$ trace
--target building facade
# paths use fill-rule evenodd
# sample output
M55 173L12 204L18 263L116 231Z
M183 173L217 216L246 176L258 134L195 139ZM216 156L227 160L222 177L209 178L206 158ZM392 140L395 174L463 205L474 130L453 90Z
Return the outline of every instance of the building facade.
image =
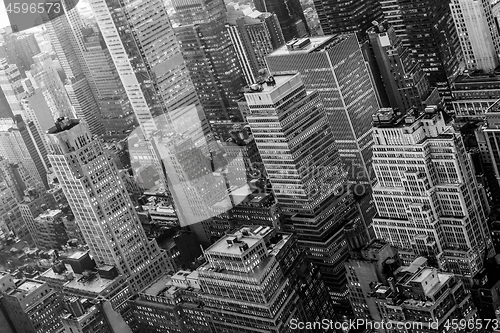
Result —
M427 257L430 263L460 276L471 283L471 279L483 266L484 258L494 253L490 235L486 223L486 211L479 194L471 160L466 153L462 139L445 121L442 111L429 107L422 113L417 111L409 113L405 116L396 116L392 109L384 109L374 116L374 169L378 182L373 188L373 195L377 213L373 223L376 237L384 239L398 248L402 260L407 263L420 256Z
M170 265L169 261L160 250L156 242L148 240L142 228L129 196L119 176L115 165L106 157L101 140L92 140L88 127L84 121L64 119L60 119L47 135L52 143L54 151L49 157L54 170L74 215L78 222L84 238L98 266L103 266L107 265L115 267L118 272L128 278L132 290L139 290L167 270Z
M267 58L268 67L271 73L283 74L293 72L299 72L307 90L317 90L322 101L343 163L348 171L348 180L368 183L373 177L371 170L371 152L372 140L371 115L375 113L379 107L374 88L357 37L353 34L346 35L313 37L289 43L272 53Z

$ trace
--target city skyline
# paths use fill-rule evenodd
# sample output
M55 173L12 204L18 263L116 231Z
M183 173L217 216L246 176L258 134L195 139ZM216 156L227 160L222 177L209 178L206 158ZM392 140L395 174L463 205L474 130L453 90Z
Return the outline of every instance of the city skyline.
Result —
M407 332L494 333L491 325L500 319L500 14L500 1L480 0L336 0L171 0L60 0L64 13L33 29L0 28L0 326L8 332L39 333L278 333L305 332L382 333ZM23 4L16 18L37 16L34 6ZM4 0L0 0L0 24L6 24Z

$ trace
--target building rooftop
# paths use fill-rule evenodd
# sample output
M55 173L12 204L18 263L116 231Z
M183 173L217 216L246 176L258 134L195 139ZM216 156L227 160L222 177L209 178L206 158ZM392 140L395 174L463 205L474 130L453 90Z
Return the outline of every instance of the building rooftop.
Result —
M266 82L264 82L253 84L245 88L245 93L268 93L273 91L277 89L296 75L292 74L286 74L284 75L273 75L268 78Z
M158 280L154 282L140 293L153 296L157 296L161 293L168 289L168 286L167 286L172 279L172 277L168 275L163 275L163 276L158 279Z
M16 286L16 288L14 289L7 290L7 294L11 296L13 296L19 299L23 298L35 291L44 285L44 282L33 280L26 279Z
M60 117L62 118L58 118L54 126L48 129L47 133L50 134L55 134L68 130L77 125L80 123L80 119L71 119Z
M350 35L330 35L328 36L319 36L311 37L307 38L295 39L289 42L285 45L277 49L267 57L280 56L294 54L303 54L322 51L328 48L338 44L343 41L347 39Z
M93 272L89 276L83 275L75 274L75 278L70 281L63 286L66 288L75 289L83 291L92 293L99 294L106 290L110 286L114 283L116 279L110 280L102 278L97 273Z
M41 213L38 217L41 218L53 218L62 212L61 210L57 209L55 210L49 209Z

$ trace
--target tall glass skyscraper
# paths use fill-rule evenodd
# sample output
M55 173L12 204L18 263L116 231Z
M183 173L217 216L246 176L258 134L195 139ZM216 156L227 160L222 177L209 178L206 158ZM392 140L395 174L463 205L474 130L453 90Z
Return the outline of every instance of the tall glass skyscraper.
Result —
M318 92L308 92L299 74L269 77L267 83L252 85L245 96L250 112L247 118L249 124L274 192L285 217L285 230L296 231L299 243L306 252L309 259L320 268L325 283L329 288L332 299L339 303L345 303L347 294L344 266L344 261L347 257L347 246L342 229L347 221L358 218L352 194L345 190L346 174L342 167L342 163Z
M357 182L369 182L372 177L370 173L372 136L371 115L376 113L379 107L374 88L357 37L353 34L343 35L313 37L289 43L269 55L266 60L271 73L282 73L299 72L307 90L317 90L322 101L342 160L349 173L348 179Z

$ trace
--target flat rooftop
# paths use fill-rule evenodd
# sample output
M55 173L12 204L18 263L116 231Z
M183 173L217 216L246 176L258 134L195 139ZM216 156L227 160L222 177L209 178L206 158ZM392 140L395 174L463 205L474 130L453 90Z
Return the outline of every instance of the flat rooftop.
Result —
M25 280L14 289L12 289L6 293L12 296L17 297L23 295L29 294L33 292L43 286L44 282L37 281L33 280Z
M268 57L279 56L294 54L303 54L322 51L327 47L333 46L347 39L350 35L331 35L327 36L318 36L298 39L294 41L290 41L283 46L275 50L275 51L268 55ZM309 43L307 43L307 39L309 39ZM299 45L303 44L303 46Z
M217 253L221 253L233 255L241 254L242 252L239 248L240 244L246 243L250 249L269 233L273 230L271 227L254 226L251 227L244 227L240 228L237 232L225 235L221 238L215 243L206 250L205 249L205 253L209 253L212 252ZM239 243L234 243L231 247L227 240L233 241L235 238L239 238ZM245 235L243 234L243 230L247 230L249 234Z
M144 289L141 293L144 294L153 296L157 296L168 289L171 286L167 286L172 279L169 275L164 275Z
M245 94L252 94L269 93L279 88L280 87L292 78L298 74L286 74L282 75L272 75L272 78L274 78L275 83L274 85L266 84L268 83L264 82L262 84L256 83L258 84L253 84L247 87L247 90L245 90Z
M75 274L75 278L64 285L64 288L68 288L80 290L97 294L99 294L105 290L114 283L116 279L110 280L101 278L96 272L92 278L88 278L82 275Z

